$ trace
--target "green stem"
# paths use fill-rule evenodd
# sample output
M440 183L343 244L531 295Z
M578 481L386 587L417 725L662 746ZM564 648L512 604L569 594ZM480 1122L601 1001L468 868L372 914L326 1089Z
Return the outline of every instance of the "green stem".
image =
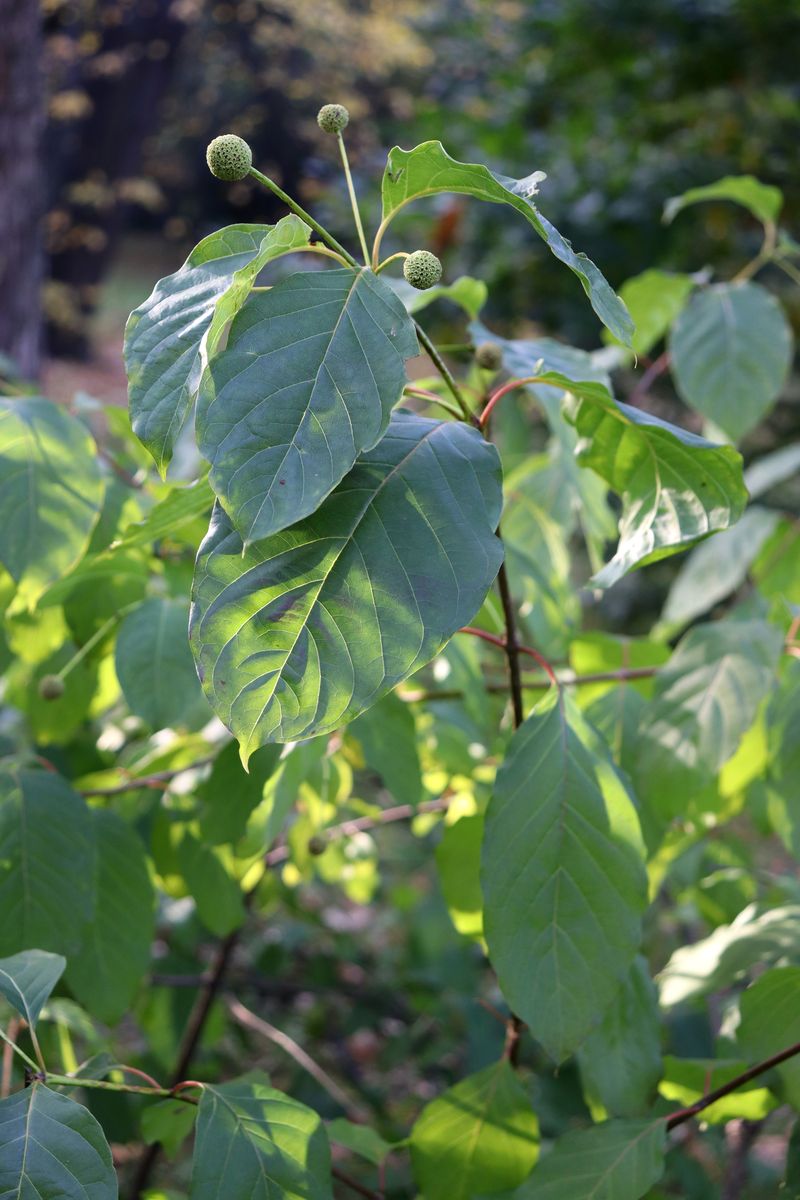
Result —
M433 362L459 407L463 421L472 424L476 424L477 419L471 411L460 389L436 347L422 327L414 320L415 329L420 342Z
M26 1052L21 1049L14 1040L7 1035L4 1030L0 1029L0 1037L6 1044L10 1046L13 1050L34 1072L39 1072L41 1065L28 1056Z
M47 1073L44 1059L38 1039L34 1027L30 1024L28 1027L29 1034L39 1068L43 1073Z
M360 213L346 149L342 133L338 130L337 137L352 210L364 259L364 265L369 266L370 260L362 221Z
M156 1097L177 1099L195 1105L199 1102L193 1097L187 1096L166 1088L157 1088L110 1081L53 1074L45 1072L47 1083L57 1086L74 1087L138 1094Z
M429 403L438 405L461 421L461 412L457 407L436 394L423 389L418 389L408 385L404 390L404 394L417 398L423 399Z
M260 182L270 190L294 213L313 229L329 247L338 253L348 265L360 270L358 262L333 236L289 195L272 180L255 169L251 168L249 174Z
M58 673L57 677L63 680L89 653L102 639L108 631L112 628L128 613L139 606L139 600L124 607L107 620L86 642Z
M396 252L385 259L374 268L377 275L386 268L390 263L399 259L405 259L409 257L408 252Z

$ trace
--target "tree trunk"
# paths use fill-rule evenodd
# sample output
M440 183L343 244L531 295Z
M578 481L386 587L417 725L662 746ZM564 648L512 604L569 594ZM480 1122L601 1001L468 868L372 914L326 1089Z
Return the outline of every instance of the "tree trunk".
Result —
M0 111L0 286L0 351L11 358L22 375L35 378L39 368L41 344L41 309L42 249L40 223L43 207L43 191L41 179L40 141L43 124L43 103L40 5L34 0L0 0Z

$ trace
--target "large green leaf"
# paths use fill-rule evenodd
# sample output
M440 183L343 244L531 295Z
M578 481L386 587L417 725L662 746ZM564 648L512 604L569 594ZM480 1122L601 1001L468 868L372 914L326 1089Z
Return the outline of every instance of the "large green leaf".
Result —
M742 994L740 1002L740 1022L736 1030L736 1040L743 1053L753 1061L764 1060L800 1041L800 967L786 966L771 969L763 974ZM800 1108L800 1059L794 1057L777 1068L787 1098L795 1108Z
M514 1194L514 1200L641 1200L663 1174L666 1145L666 1125L665 1121L613 1120L588 1129L569 1133L559 1139L552 1153L543 1158L530 1177Z
M0 927L0 953L9 954L34 946L69 955L79 947L82 932L93 913L92 873L94 858L93 828L87 806L60 776L48 771L20 769L8 766L0 770L0 910L4 915Z
M800 963L800 906L789 905L759 913L753 906L743 910L732 924L717 927L709 936L675 951L658 978L661 1008L668 1009L730 986L751 970L775 963Z
M174 725L202 725L210 716L197 677L188 641L188 612L185 603L177 599L154 597L146 601L125 617L119 629L115 651L116 672L126 701L132 711L155 730Z
M672 368L677 387L686 403L712 421L735 442L749 432L770 409L782 390L792 358L793 340L791 329L781 306L766 290L754 283L716 285L695 294L671 330L670 349Z
M117 1200L118 1188L111 1153L100 1125L85 1107L37 1082L30 1087L0 1101L0 1197L24 1200Z
M691 276L650 269L626 281L620 289L619 295L626 306L635 324L635 330L631 343L632 350L639 356L648 354L656 343L662 339L684 306L695 286Z
M199 450L211 462L210 482L245 544L267 537L313 512L353 465L358 455L380 441L406 381L404 360L419 353L413 324L393 290L370 270L295 273L252 299L233 321L224 354L214 360L203 374L198 401L197 430Z
M445 826L441 838L436 847L436 863L443 896L453 923L460 934L480 940L483 933L483 898L480 879L481 852L484 828L484 820L482 815L476 813L462 817L453 824Z
M410 1140L414 1177L426 1200L469 1200L479 1194L492 1193L515 1187L528 1176L538 1156L538 1123L525 1091L508 1062L501 1060L455 1085L425 1107L413 1127Z
M727 200L737 203L748 209L759 220L765 224L774 223L778 219L783 202L783 196L780 188L764 184L751 175L727 176L709 184L692 188L680 195L667 200L664 207L664 221L671 222L677 214L690 205L705 201Z
M216 713L240 740L244 761L261 744L307 737L331 731L371 705L435 655L455 631L474 617L498 569L503 551L494 534L502 503L497 452L474 430L460 423L433 421L402 412L394 415L387 434L376 449L364 456L314 515L243 553L241 541L219 505L197 559L191 622L191 641L203 685Z
M154 893L141 839L117 813L107 809L92 809L91 815L94 826L96 847L93 876L94 892L94 916L86 928L79 951L70 956L66 976L70 989L88 1012L107 1023L116 1023L128 1010L150 962L150 948L154 930Z
M65 969L66 961L62 956L37 949L30 949L0 960L0 992L26 1020L29 1026L34 1027L42 1008Z
M326 1133L319 1117L311 1109L252 1077L218 1086L206 1086L203 1091L196 1131L190 1200L254 1200L332 1200L330 1154Z
M731 620L694 627L682 640L667 665L658 673L654 696L640 723L634 778L637 793L668 819L685 811L694 795L707 785L738 748L741 739L754 722L760 704L775 681L782 642L779 630L759 620L737 621Z
M466 194L489 202L509 204L527 219L555 256L577 275L598 317L619 340L629 346L633 331L633 323L625 307L594 263L586 255L575 252L568 241L539 213L532 199L538 192L538 184L546 177L540 170L518 180L491 171L485 165L461 163L453 159L438 141L428 141L408 151L395 146L389 153L382 183L383 216L384 222L407 203L420 197L444 193Z
M557 1062L563 1061L592 1030L624 981L639 945L641 915L646 905L647 887L640 830L635 808L600 739L561 691L546 696L511 739L486 815L483 857L484 926L490 957L508 1003Z
M577 1057L584 1086L593 1100L599 1101L610 1115L625 1117L639 1116L649 1111L661 1073L662 1067L657 993L645 959L637 957L619 992L605 1013L600 1024L588 1037L578 1051Z
M175 442L194 401L204 364L214 353L225 326L245 302L260 270L273 258L308 244L310 229L295 216L287 216L275 225L232 225L204 238L177 272L159 281L150 297L130 315L125 332L125 362L128 375L131 422L135 433L152 455L163 474L172 458Z
M209 778L200 785L196 794L200 804L199 823L204 841L212 845L234 842L244 835L250 813L262 802L266 782L279 767L281 747L276 745L264 747L253 755L249 763L247 772L243 769L235 742L230 742L216 757Z
M39 397L0 398L0 562L17 583L20 597L30 607L49 586L68 572L85 553L102 505L103 489L96 448L84 425L59 406Z
M554 386L564 387L580 399L574 421L582 440L578 448L579 462L599 474L622 499L623 507L619 525L620 540L614 557L592 580L601 587L609 587L634 567L656 561L688 547L704 536L732 525L743 512L748 498L742 479L742 457L729 446L716 445L632 407L616 402L603 385L576 383L550 376Z

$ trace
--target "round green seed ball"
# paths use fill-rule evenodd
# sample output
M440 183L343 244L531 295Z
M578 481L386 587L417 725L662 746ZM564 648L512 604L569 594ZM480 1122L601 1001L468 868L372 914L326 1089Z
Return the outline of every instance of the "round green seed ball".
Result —
M497 343L491 342L485 342L478 345L475 351L475 360L478 366L485 370L496 371L502 366L503 356L502 348Z
M438 257L426 250L418 250L409 255L404 262L403 271L406 281L419 290L426 290L438 283L442 276L442 265Z
M319 856L323 854L327 848L328 844L327 840L323 837L319 835L313 835L308 842L308 850L311 855L315 856Z
M45 675L40 681L38 687L39 694L42 699L48 701L53 701L62 697L65 690L65 686L63 680L57 675Z
M225 181L241 180L247 176L252 166L252 153L249 144L235 134L224 134L213 139L207 147L206 156L209 169L214 176Z
M327 104L320 109L317 116L318 125L325 133L336 134L342 131L349 122L349 112L345 106L338 104Z

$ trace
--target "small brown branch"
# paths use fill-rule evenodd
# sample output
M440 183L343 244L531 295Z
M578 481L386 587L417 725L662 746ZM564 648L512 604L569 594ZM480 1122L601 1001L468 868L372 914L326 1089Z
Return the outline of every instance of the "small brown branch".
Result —
M332 1169L332 1175L350 1189L367 1200L384 1200L383 1193L370 1188L354 1179L339 1168L335 1166Z
M140 789L162 789L167 784L180 775L190 771L200 769L213 763L216 756L212 755L187 765L142 776L130 776L126 782L104 788L81 789L79 794L85 797L93 797L112 796Z
M653 383L670 369L670 356L668 351L664 351L660 356L653 361L640 378L633 390L627 402L631 407L638 407L646 397Z
M326 1091L342 1109L350 1120L360 1124L368 1121L370 1114L348 1095L346 1091L291 1037L254 1013L233 996L227 996L226 1001L228 1011L241 1026L266 1038L282 1049Z
M22 1027L23 1023L20 1018L14 1017L9 1020L7 1028L7 1041L4 1040L1 1072L0 1077L0 1098L7 1098L10 1093L13 1072L14 1052L14 1045Z
M718 1100L730 1094L747 1083L786 1061L800 1054L800 1041L755 1065L718 1088L706 1094L693 1104L670 1115L667 1121L667 1129L671 1130L686 1122Z
M512 600L510 594L504 563L498 574L498 581L507 629L507 637L503 638L472 626L464 626L457 632L475 636L504 650L508 659L510 675L513 689L515 676L519 677L521 686L521 666L519 662L519 655L526 655L534 659L541 669L547 674L549 682L544 686L559 685L559 680L550 662L534 648L523 644L518 641Z

